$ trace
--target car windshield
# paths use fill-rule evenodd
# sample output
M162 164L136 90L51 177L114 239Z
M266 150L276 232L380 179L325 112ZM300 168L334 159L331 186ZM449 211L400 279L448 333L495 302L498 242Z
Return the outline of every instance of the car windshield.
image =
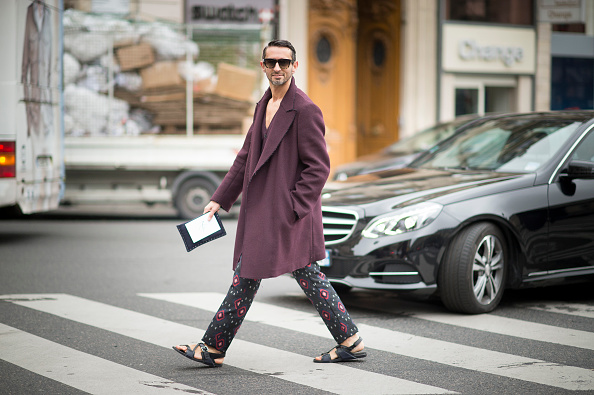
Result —
M487 121L477 126L472 127L457 135L452 139L444 142L435 147L426 155L413 164L414 167L483 170L490 170L504 172L534 172L548 161L578 127L582 123L569 120L546 120L531 118L507 118Z
M386 153L395 155L402 154L417 153L422 152L432 147L439 142L452 135L459 126L469 122L473 118L468 118L460 118L448 123L440 124L424 130L412 136L400 140L389 146L385 149Z

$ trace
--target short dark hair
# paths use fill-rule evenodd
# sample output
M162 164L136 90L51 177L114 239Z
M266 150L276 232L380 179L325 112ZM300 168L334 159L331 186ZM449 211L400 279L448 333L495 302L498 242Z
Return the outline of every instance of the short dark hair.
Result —
M294 47L289 41L276 39L269 42L267 46L264 49L262 55L262 59L266 59L266 50L270 47L283 47L291 49L292 57L293 64L296 60L296 51Z

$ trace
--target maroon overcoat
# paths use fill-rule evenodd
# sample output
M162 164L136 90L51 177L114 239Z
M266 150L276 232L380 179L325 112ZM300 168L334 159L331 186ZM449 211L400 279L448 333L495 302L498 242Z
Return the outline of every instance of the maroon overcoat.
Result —
M257 279L274 277L296 270L325 257L325 252L321 208L321 193L329 174L329 158L324 137L325 127L321 111L304 92L297 88L293 77L288 89L270 126L266 143L263 148L262 128L271 91L267 90L256 106L253 122L247 134L244 144L228 173L212 197L227 212L242 193L242 197L235 244L233 269L235 270L241 255L240 275L244 278Z

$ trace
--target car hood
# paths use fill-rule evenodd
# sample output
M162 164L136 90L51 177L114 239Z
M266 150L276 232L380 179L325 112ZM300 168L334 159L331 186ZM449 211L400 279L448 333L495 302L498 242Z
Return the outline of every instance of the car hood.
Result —
M433 200L443 204L488 194L498 191L510 190L532 185L536 176L532 173L521 174L515 173L499 173L487 171L444 170L404 168L400 169L374 173L352 177L347 180L327 183L322 195L322 205L327 206L364 206L381 205L382 209L391 208Z

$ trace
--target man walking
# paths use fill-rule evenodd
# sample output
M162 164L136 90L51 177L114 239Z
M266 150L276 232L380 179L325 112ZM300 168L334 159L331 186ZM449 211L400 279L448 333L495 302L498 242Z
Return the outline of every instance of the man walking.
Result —
M228 212L241 193L242 198L236 236L233 262L234 276L230 289L202 339L202 344L173 346L178 353L214 368L222 365L225 353L238 330L254 298L262 279L291 273L319 313L337 343L333 349L315 358L313 362L324 363L351 361L366 357L358 330L330 283L320 271L316 261L323 259L325 255L321 207L321 192L329 174L329 159L324 138L325 128L321 111L304 92L296 87L293 75L298 67L295 49L289 41L273 40L264 48L261 66L269 81L269 88L257 104L253 120L244 143L231 168L203 211L209 214L209 220L221 207Z

